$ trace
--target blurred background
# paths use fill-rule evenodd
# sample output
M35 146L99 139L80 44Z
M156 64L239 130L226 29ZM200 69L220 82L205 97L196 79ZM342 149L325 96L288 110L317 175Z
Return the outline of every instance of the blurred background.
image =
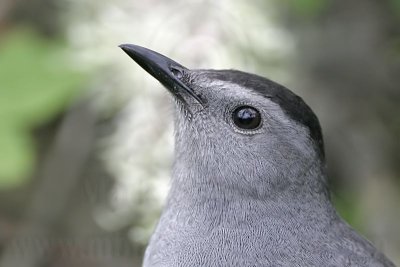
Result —
M140 266L144 249L158 217L168 189L169 172L173 153L172 100L159 83L139 67L116 46L122 43L132 43L148 47L167 55L190 68L235 68L262 75L283 84L304 98L320 118L324 134L333 199L342 216L390 257L396 264L400 263L400 0L361 0L345 1L323 0L186 1L136 0L0 0L0 267L101 266Z

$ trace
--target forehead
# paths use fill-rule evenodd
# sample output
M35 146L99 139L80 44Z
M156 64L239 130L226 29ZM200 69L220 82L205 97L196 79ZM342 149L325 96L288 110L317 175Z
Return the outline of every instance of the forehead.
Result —
M212 73L203 72L201 73L197 73L193 75L191 81L191 85L201 88L200 90L201 94L208 95L216 100L235 101L246 100L252 100L252 102L264 102L264 97L253 90L250 90L241 84L232 81L220 79Z

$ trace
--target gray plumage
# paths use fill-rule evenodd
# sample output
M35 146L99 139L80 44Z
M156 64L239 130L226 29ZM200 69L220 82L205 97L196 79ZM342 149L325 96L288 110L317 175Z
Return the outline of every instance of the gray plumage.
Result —
M338 216L329 198L322 138L318 119L301 98L282 86L259 76L232 70L190 70L167 58L150 50L132 45L124 45L120 47L151 74L159 80L176 96L175 129L175 158L173 167L170 192L159 222L147 248L145 255L144 266L299 266L395 266L384 255L376 250L371 243L359 235ZM243 129L235 125L232 113L239 106L249 106L255 108L261 117L261 124L254 129Z

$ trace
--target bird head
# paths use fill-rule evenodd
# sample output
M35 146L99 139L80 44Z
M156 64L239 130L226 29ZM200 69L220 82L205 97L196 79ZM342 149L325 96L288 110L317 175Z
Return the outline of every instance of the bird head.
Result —
M234 70L192 70L154 51L135 45L120 45L123 50L144 69L163 84L173 94L176 104L175 129L176 143L174 169L175 183L186 184L192 189L194 184L211 186L215 184L215 188L228 187L236 191L258 197L275 192L305 188L311 188L319 192L325 190L323 178L324 152L321 130L317 117L304 101L288 89L268 79L256 75ZM310 176L319 177L310 180ZM308 174L315 171L313 175Z

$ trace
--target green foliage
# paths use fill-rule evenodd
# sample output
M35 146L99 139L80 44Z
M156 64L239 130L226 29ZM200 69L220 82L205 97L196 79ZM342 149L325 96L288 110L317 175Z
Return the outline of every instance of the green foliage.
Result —
M400 16L400 0L391 0L392 5L394 9L398 16Z
M328 4L328 0L290 0L289 2L292 7L294 8L296 12L303 16L310 17L320 13L327 5Z
M74 97L84 81L82 74L73 70L67 63L65 56L65 46L60 42L56 42L44 39L28 31L18 30L2 37L0 45L0 188L20 185L28 176L34 164L34 147L30 135L30 129L47 121L63 110Z
M332 196L332 200L338 212L342 218L358 231L361 233L365 232L363 227L364 223L361 219L361 214L357 211L361 210L357 207L356 203L357 203L356 199L350 195L351 194L345 192L341 192L340 196L333 194Z

